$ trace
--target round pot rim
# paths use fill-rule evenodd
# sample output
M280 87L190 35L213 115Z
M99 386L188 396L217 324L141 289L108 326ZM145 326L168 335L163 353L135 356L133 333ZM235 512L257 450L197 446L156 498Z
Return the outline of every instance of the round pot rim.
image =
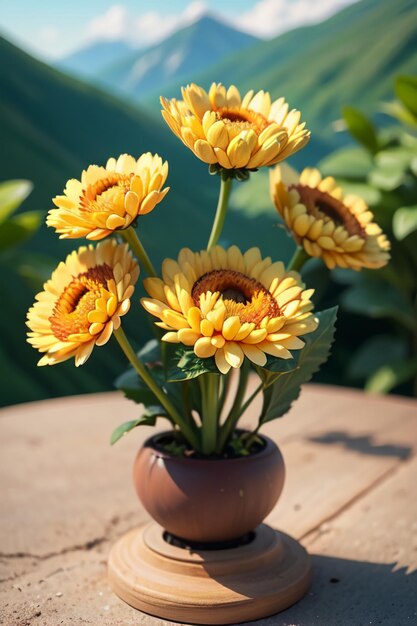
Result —
M170 434L175 431L171 429L156 433L144 441L142 448L150 448L156 457L168 460L171 462L185 463L204 463L208 462L227 463L248 463L269 456L279 449L276 443L269 437L263 434L257 435L266 443L263 448L246 456L242 456L226 458L194 456L176 456L155 447L154 440L158 437ZM242 432L250 432L243 429L237 429Z

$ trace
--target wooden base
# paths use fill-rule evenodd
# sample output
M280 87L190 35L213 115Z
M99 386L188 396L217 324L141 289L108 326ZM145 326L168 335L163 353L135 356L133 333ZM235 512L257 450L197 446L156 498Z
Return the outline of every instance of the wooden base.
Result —
M229 624L253 620L280 612L300 600L309 588L311 577L310 559L306 551L294 539L264 524L257 528L254 540L246 545L231 549L194 551L169 545L163 538L163 529L154 522L126 534L116 542L110 553L108 564L109 580L113 591L128 604L149 614L171 620L195 624Z

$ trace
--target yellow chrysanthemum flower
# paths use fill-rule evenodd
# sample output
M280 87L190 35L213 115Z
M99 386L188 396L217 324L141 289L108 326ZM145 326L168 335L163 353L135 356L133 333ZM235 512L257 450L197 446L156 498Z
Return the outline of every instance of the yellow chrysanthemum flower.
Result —
M306 168L299 174L287 165L275 167L270 174L270 185L272 198L278 211L293 234L298 244L303 246L308 255L323 259L328 268L332 269L336 266L358 270L364 267L376 269L385 265L389 259L390 244L378 225L372 221L374 216L361 198L354 195L345 195L332 177L323 178L317 169Z
M143 283L150 297L141 299L141 303L148 312L162 320L156 324L169 332L162 337L164 341L192 346L196 355L202 358L215 357L216 364L221 373L227 373L231 367L239 369L245 357L259 366L264 366L268 355L285 359L291 358L291 350L301 349L305 343L298 337L315 330L318 322L311 312L313 306L310 300L312 290L305 291L297 272L286 272L282 262L272 263L270 257L263 259L258 248L251 248L243 255L235 245L226 250L217 245L209 251L194 253L186 248L181 251L177 261L166 259L162 267L162 278L147 278Z
M28 335L28 341L41 352L46 354L39 360L38 365L52 365L74 357L76 366L82 365L89 357L95 345L104 345L109 339L113 331L120 327L120 317L128 312L135 284L139 275L139 267L128 248L128 244L118 244L110 239L96 246L82 247L68 255L65 261L60 263L44 286L44 290L35 297L37 301L29 311L27 317L27 324L31 331Z
M194 84L182 88L183 101L160 99L163 107L162 115L171 129L196 156L206 163L211 164L217 163L225 169L252 169L275 164L288 157L306 144L310 135L304 123L299 124L300 114L297 110L288 111L288 106L283 97L272 102L268 92L260 91L255 94L251 90L242 98L237 88L233 85L226 89L223 85L213 83L208 93L202 88Z
M157 154L145 153L137 160L131 156L123 153L118 159L110 158L105 167L91 165L82 172L81 180L72 179L67 182L63 195L55 197L53 201L58 208L49 210L46 224L55 228L62 238L74 238L85 237L91 240L101 240L116 230L128 228L139 215L144 215L152 211L168 192L169 188L162 189L168 174L168 163L163 161Z

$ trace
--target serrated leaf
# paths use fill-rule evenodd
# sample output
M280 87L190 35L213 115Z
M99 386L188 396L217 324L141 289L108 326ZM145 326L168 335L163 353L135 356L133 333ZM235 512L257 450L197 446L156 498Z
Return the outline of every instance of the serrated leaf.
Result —
M262 367L257 366L256 369L262 381L265 389L270 386L278 379L281 374L294 370L297 366L295 358L287 359L281 359L267 355L267 363Z
M164 416L164 410L159 406L149 406L146 411L140 418L123 423L116 428L113 432L110 439L110 444L113 445L127 433L136 427L141 425L146 426L154 426L156 422L157 417Z
M327 359L329 355L334 336L337 311L337 306L316 314L320 321L317 330L303 337L306 342L305 347L298 353L297 368L287 373L282 373L276 382L264 392L264 404L260 420L261 425L281 416L288 411L292 403L298 396L300 392L301 385L309 381L313 375Z
M350 133L353 137L373 154L377 152L378 148L378 140L375 128L373 124L362 112L355 108L350 106L343 107L343 117Z
M417 230L417 205L413 206L399 208L395 213L393 219L393 231L395 236L398 241L401 241L407 237L408 235Z
M11 180L0 183L0 223L9 217L22 203L31 192L33 188L32 182L27 180Z
M203 359L196 356L192 348L189 348L181 346L175 352L174 356L171 358L167 368L167 378L168 382L175 382L193 379L203 374L210 373L220 374L213 357Z
M376 279L371 279L363 278L362 281L346 291L342 296L341 301L343 308L351 312L373 318L391 318L396 320L406 327L414 332L417 325L412 305L408 301L402 292L391 285Z

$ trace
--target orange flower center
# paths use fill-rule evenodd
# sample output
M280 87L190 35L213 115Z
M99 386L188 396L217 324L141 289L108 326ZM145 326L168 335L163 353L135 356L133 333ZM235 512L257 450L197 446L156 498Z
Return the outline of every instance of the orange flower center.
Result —
M128 175L116 173L109 173L107 177L99 180L93 184L88 186L82 193L80 200L80 206L85 210L91 212L102 211L111 206L119 199L123 200L125 195L130 189L130 184L133 174Z
M238 107L221 107L216 110L217 118L227 124L233 124L239 131L252 129L259 135L270 123L262 114L248 109L242 109Z
M75 334L88 332L90 324L88 320L88 313L96 308L96 300L102 296L103 289L107 289L107 281L113 279L113 271L106 263L89 269L88 271L77 276L65 287L56 304L52 315L49 319L52 331L56 338L62 341L66 341L70 335Z
M247 322L258 324L266 317L278 317L280 313L278 305L270 292L259 282L238 271L228 270L213 270L203 275L194 283L191 294L197 307L200 303L200 296L209 291L213 293L218 292L226 307L228 316L238 315L242 323Z
M365 230L356 217L341 201L327 193L315 188L303 185L292 185L289 189L296 189L300 197L301 202L305 205L308 213L319 219L326 217L330 218L337 226L343 226L350 236L356 235L365 240L367 236Z

